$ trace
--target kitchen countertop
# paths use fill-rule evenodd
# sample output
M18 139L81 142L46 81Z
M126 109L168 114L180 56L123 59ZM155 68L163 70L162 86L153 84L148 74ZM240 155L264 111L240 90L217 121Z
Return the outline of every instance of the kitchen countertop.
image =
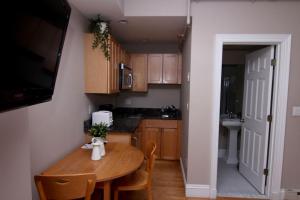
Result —
M181 120L181 114L180 110L176 109L177 110L166 110L165 112L161 112L161 109L157 108L132 108L120 107L113 110L113 125L109 127L109 131L112 132L125 132L134 133L136 129L139 125L140 121L144 119L150 119L169 120ZM168 115L168 117L162 117L163 113ZM91 125L91 119L87 124Z

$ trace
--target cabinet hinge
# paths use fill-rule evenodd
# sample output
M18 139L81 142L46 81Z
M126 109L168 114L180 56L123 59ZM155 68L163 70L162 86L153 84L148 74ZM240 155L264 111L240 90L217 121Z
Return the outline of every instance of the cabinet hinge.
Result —
M269 170L266 168L263 170L263 174L266 176L268 176L268 174Z
M267 117L267 121L270 122L272 122L272 115L268 115Z
M277 60L276 59L272 59L271 62L271 64L274 68L276 66L277 62Z

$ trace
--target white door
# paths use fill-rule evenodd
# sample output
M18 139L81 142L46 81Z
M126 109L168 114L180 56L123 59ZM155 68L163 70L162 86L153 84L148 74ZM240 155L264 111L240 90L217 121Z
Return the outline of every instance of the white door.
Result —
M264 194L266 177L264 174L264 170L267 164L268 142L269 130L269 123L267 118L270 113L271 101L273 68L271 61L274 57L274 47L272 46L254 52L246 56L245 78L244 85L243 110L242 118L244 119L244 123L242 125L241 138L240 159L239 170L244 177L262 194Z

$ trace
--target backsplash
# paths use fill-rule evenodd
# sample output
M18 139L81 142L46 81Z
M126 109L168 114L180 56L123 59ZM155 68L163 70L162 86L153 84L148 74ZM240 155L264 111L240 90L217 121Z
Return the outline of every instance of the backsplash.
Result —
M160 108L167 105L173 105L177 108L181 107L180 106L180 94L181 86L179 85L149 85L148 91L149 92L145 93L123 92L117 95L116 98L116 106L119 107L133 107L156 108Z

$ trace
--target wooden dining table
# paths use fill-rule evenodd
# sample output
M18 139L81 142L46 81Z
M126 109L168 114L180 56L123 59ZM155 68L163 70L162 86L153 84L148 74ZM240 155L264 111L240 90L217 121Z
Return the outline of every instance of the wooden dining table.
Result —
M104 190L104 200L110 200L111 192L111 184L113 180L120 177L125 176L137 170L142 164L144 159L144 155L142 151L133 146L127 144L117 143L106 143L105 146L106 155L102 157L102 159L97 161L91 160L92 149L85 149L79 148L72 152L68 155L50 167L41 174L44 175L65 175L87 173L96 173L96 182L103 182Z

